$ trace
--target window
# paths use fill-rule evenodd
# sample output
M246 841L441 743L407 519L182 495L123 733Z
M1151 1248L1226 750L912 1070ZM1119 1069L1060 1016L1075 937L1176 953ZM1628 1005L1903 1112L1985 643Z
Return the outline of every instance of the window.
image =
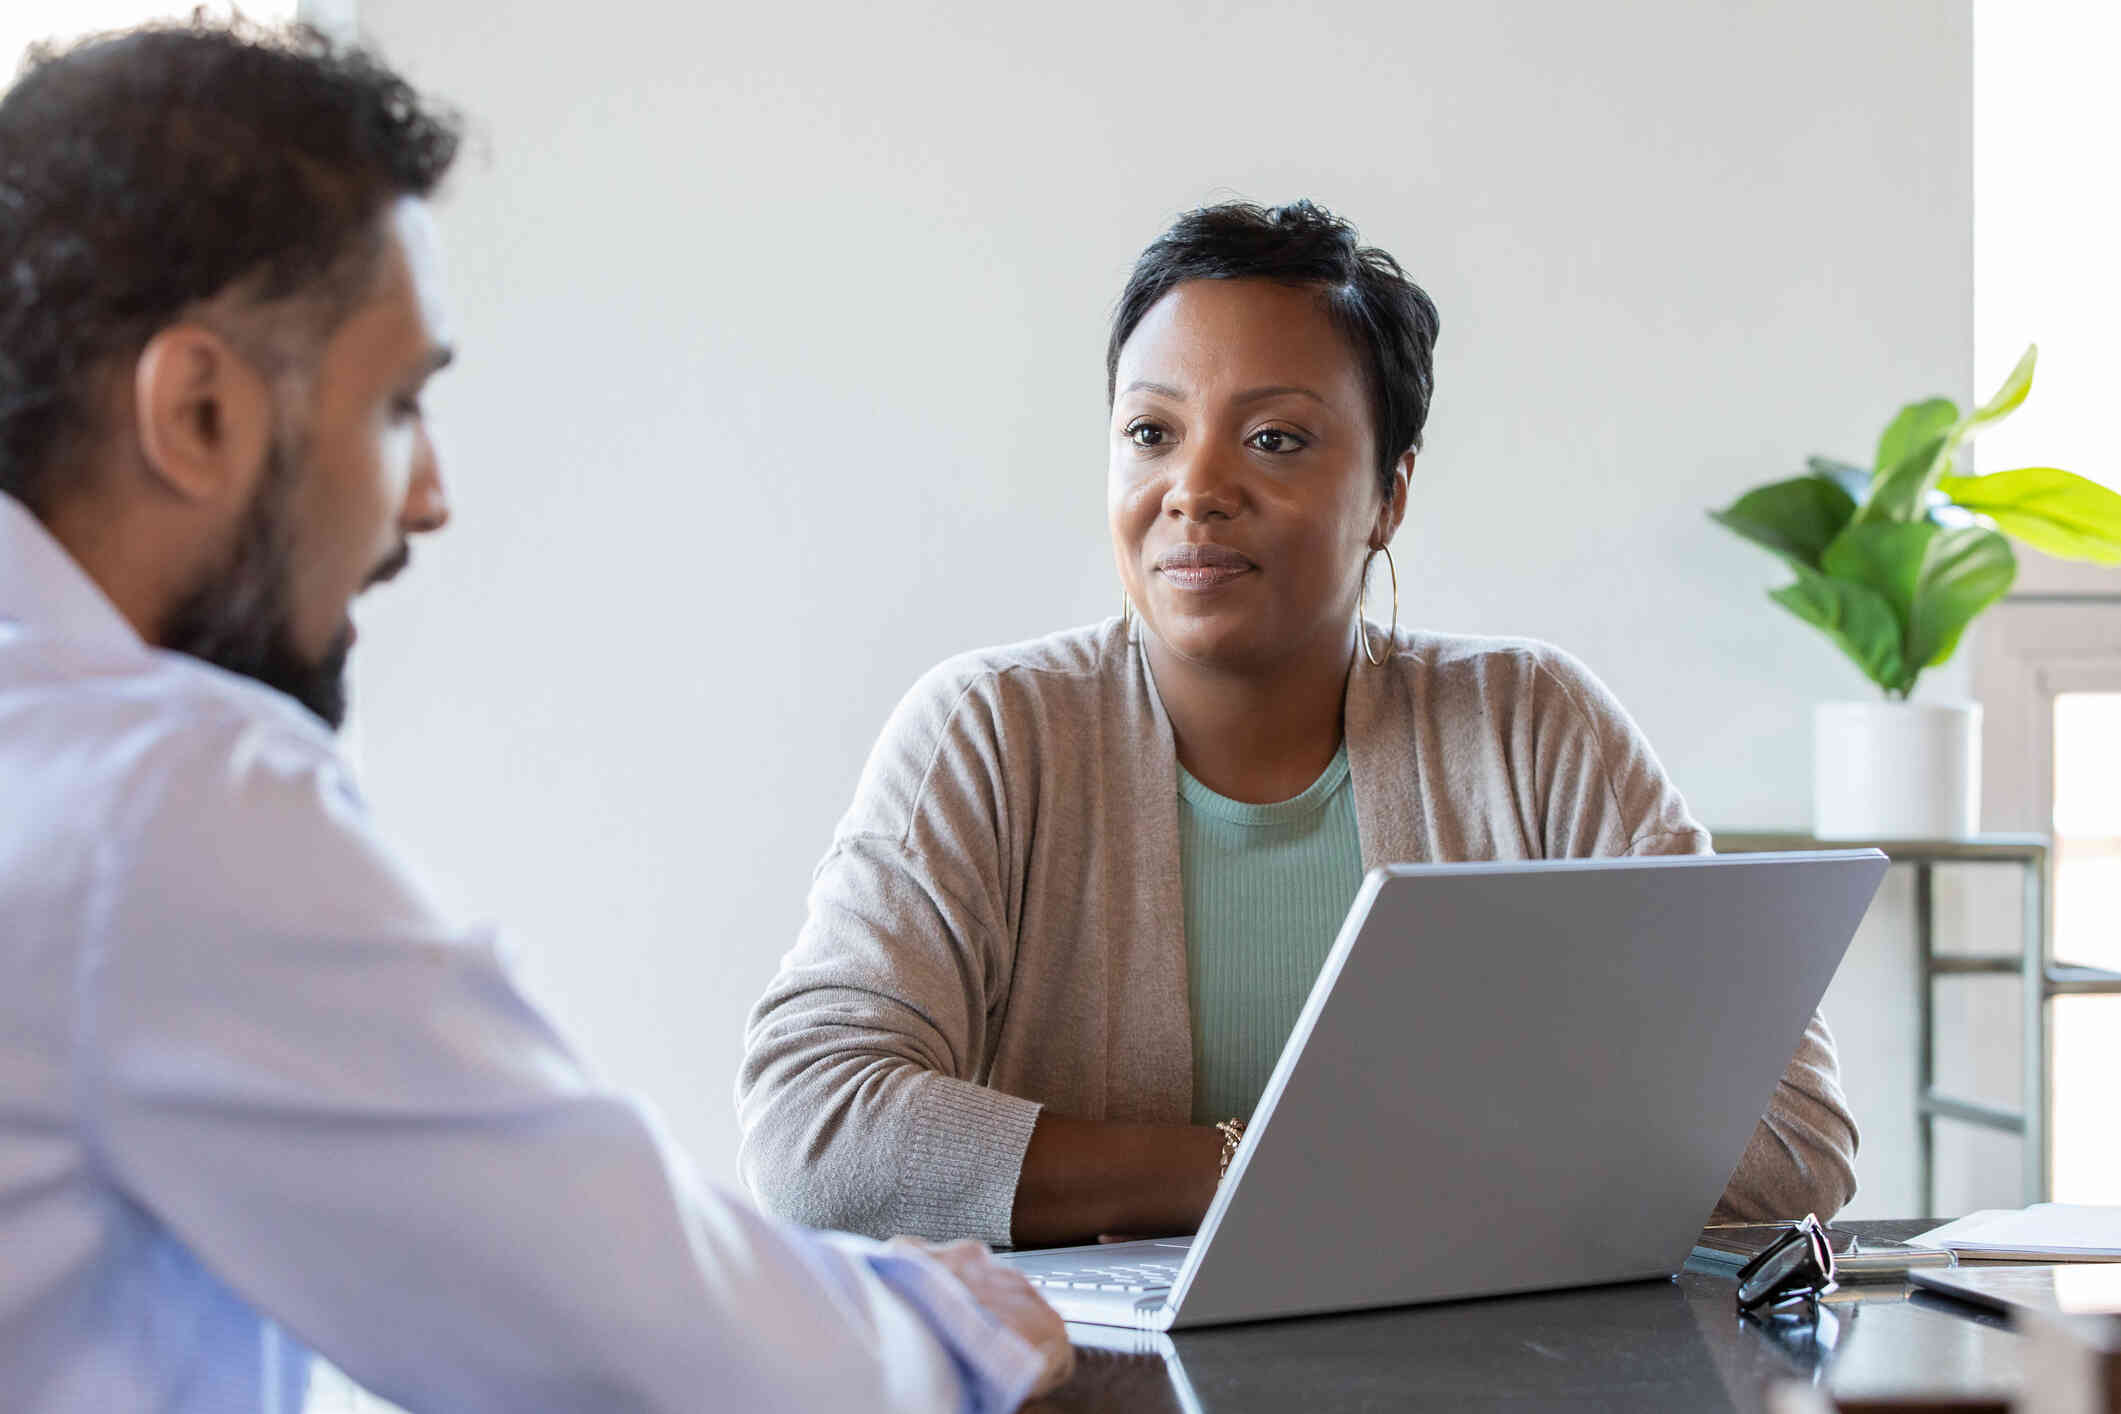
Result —
M2121 142L2121 94L2110 81L2111 56L2121 48L2121 6L2086 6L2071 0L1976 0L1974 49L1975 391L1996 387L2030 341L2042 349L2033 398L2016 418L1983 435L1975 450L1984 471L2031 464L2058 465L2121 487L2106 407L2121 372L2121 350L2112 338L2111 315L2121 307L2121 265L2112 260L2113 196L2111 183L2098 177ZM2036 579L2047 566L2027 566Z
M2053 706L2055 889L2054 934L2057 957L2065 961L2121 972L2121 691L2059 692ZM2055 998L2052 1031L2055 1121L2053 1144L2054 1198L2063 1202L2121 1203L2121 1128L2113 1124L2115 1077L2121 1077L2121 996L2066 995Z
M1976 470L2052 464L2121 487L2121 464L2100 426L2121 362L2108 325L2121 300L2121 271L2110 258L2110 186L2094 177L2121 138L2121 97L2104 71L2121 34L2121 9L2055 0L1974 0L1975 390L1995 385L2030 341L2042 350L2033 397L2020 414L1976 443ZM2121 970L2121 570L2060 562L2023 549L2014 596L1982 621L1975 642L1977 694L1985 705L1984 826L2048 834L2054 842L2053 945L2058 963ZM2062 1201L2121 1203L2121 1135L2112 1126L2114 1076L2121 1073L2121 995L2060 995L2050 1005L2052 1194Z

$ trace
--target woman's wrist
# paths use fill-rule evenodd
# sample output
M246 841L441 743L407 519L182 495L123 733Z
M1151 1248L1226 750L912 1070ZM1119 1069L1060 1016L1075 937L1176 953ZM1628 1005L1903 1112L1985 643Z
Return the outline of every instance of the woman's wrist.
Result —
M1195 1232L1215 1194L1224 1136L1212 1126L1139 1124L1079 1120L1042 1111L1025 1155L1012 1214L1012 1235L1019 1245L1089 1241L1106 1232L1164 1236Z

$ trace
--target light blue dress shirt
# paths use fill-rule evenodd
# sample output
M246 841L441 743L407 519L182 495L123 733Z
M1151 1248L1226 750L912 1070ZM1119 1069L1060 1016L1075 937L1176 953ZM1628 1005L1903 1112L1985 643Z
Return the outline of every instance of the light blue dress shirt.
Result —
M314 1348L377 1393L412 1411L999 1410L1015 1407L1036 1377L1038 1357L928 1258L784 1225L696 1181L640 1104L603 1086L510 978L491 931L454 925L376 832L324 725L277 692L144 643L38 521L0 494L0 1390L14 1414L295 1414Z

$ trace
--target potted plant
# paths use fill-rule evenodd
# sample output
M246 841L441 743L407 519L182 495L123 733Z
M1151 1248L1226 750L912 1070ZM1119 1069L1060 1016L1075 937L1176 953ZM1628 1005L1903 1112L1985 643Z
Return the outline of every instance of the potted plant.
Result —
M2007 593L2018 570L2012 539L2058 557L2121 565L2121 494L2064 470L2039 465L1968 477L1955 474L1956 457L1975 435L2018 409L2030 392L2037 350L2030 346L1995 396L1963 416L1948 398L1906 404L1883 431L1870 469L1813 456L1807 474L1754 489L1711 518L1783 559L1797 580L1770 593L1776 602L1823 633L1882 691L1880 700L1819 704L1815 718L1814 833L1827 838L1909 838L1968 835L1979 829L1979 704L1916 704L1908 700L1921 672L1949 661L1970 622Z

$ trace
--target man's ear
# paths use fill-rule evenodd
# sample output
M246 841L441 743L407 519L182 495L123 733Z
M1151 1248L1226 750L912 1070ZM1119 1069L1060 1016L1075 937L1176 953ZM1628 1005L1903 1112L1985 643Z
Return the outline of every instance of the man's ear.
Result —
M1394 468L1391 488L1381 507L1373 531L1372 546L1382 546L1388 544L1396 534L1404 519L1407 507L1411 477L1417 455L1412 451L1406 451L1399 459Z
M201 503L230 498L247 501L272 443L274 409L271 390L263 374L220 335L198 324L175 324L150 338L135 364L133 384L135 430L147 474L162 489L182 499Z

